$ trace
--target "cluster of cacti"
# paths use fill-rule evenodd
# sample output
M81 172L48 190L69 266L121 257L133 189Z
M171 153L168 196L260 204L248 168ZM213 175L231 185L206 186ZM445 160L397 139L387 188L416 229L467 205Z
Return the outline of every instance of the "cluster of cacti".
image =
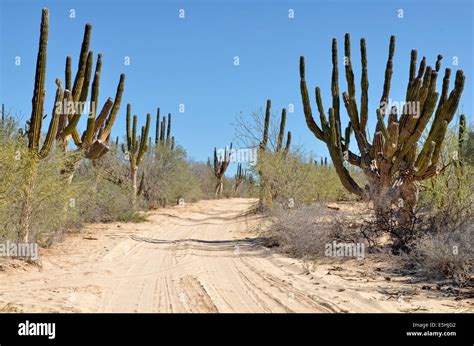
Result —
M327 158L328 157L321 157L320 160L320 166L326 166L328 165ZM318 163L316 159L314 159L313 162L316 167L318 164Z
M168 123L165 116L163 116L160 122L160 108L157 108L156 126L155 137L155 143L157 150L161 147L167 147L174 151L175 141L174 136L171 136L171 113L168 113Z
M224 155L218 155L216 147L214 150L214 154L213 171L217 181L215 189L215 193L216 197L221 197L224 189L224 175L230 163L231 158L232 146L231 142L229 150L226 147Z
M147 116L146 125L141 127L141 135L137 137L137 115L133 115L133 122L131 125L131 105L127 103L126 120L126 130L127 146L122 145L122 151L125 153L130 165L130 171L131 183L133 198L133 205L136 201L136 196L140 194L144 187L144 172L142 175L140 187L137 187L137 179L139 167L143 159L145 153L148 149L148 136L151 116L148 112Z
M45 87L48 37L49 31L49 10L45 7L42 12L38 53L37 57L31 116L27 124L26 133L30 152L34 154L35 160L43 159L48 155L55 141L59 142L62 149L66 150L71 137L78 148L79 155L72 156L74 161L65 163L67 168L62 172L70 182L77 162L83 157L93 160L102 156L109 150L106 144L119 109L124 85L125 75L121 75L114 101L109 97L97 117L96 110L98 100L102 61L102 55L98 55L94 76L92 83L89 115L86 129L81 137L78 132L77 127L87 99L91 80L93 65L93 52L89 50L90 37L92 28L90 24L86 24L77 71L73 85L71 78L71 57L67 57L65 73L65 90L60 79L56 79L57 90L49 124L45 139L41 145L42 129L42 122L46 117L44 113L44 104L46 92ZM23 241L27 241L29 232L32 209L32 198L36 176L36 165L33 163L24 194L19 236Z
M281 153L286 156L289 150L291 143L291 131L288 131L286 143L283 147L283 141L285 132L286 120L286 110L287 109L283 108L280 122L280 126L276 146L274 149L274 152ZM271 100L267 100L265 115L264 124L264 129L262 141L260 143L260 150L264 151L268 151L269 130L271 114Z
M417 51L412 49L408 86L406 92L406 102L400 111L396 107L386 110L389 100L395 44L395 37L391 36L382 95L379 106L376 110L377 123L372 143L369 141L367 125L368 115L368 85L366 43L363 37L360 42L362 72L361 85L360 108L357 104L355 83L350 50L350 36L346 33L344 52L345 72L348 90L341 95L350 121L343 134L342 130L338 74L337 40L333 38L332 47L332 104L326 114L319 87L315 88L316 102L320 119L321 127L317 125L313 117L305 77L305 64L304 57L300 57L300 86L305 117L307 125L316 138L326 143L334 167L344 187L349 191L367 200L373 200L378 215L388 212L393 203L399 206L400 223L412 216L417 201L418 189L418 181L432 177L439 171L438 163L442 145L449 123L455 115L464 86L465 76L461 70L457 71L453 90L448 94L451 71L448 67L444 74L441 96L436 90L436 81L440 69L442 56L438 56L434 69L426 64L426 58L422 59L417 72ZM364 172L368 182L365 188L359 186L344 165L345 160L358 167ZM427 137L418 151L418 143L433 114L434 119ZM352 133L354 134L360 154L352 153L349 146ZM388 112L388 121L386 125L385 116Z

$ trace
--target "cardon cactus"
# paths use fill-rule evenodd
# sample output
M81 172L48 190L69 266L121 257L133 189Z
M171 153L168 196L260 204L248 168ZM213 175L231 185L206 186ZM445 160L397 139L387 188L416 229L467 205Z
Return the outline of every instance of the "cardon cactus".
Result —
M101 54L98 55L91 91L89 116L86 129L81 137L78 132L77 127L87 101L93 66L93 52L89 50L90 39L92 28L90 24L86 24L78 65L78 69L72 86L71 83L71 57L66 58L65 78L66 82L66 89L63 89L61 81L56 79L57 89L50 124L43 145L39 146L42 132L42 122L44 118L45 81L46 71L46 55L48 39L49 21L48 9L44 8L42 14L39 47L36 68L34 91L32 101L32 113L28 125L28 147L41 158L47 156L55 140L60 141L62 149L66 150L69 139L73 139L81 154L76 157L94 160L101 157L109 150L105 142L111 131L120 106L125 79L125 75L121 74L114 101L111 97L106 101L102 109L97 117L96 110L98 102L102 60Z
M131 127L131 105L127 103L126 120L127 146L127 150L125 152L128 157L130 165L130 173L133 198L133 202L135 203L138 192L143 190L144 179L144 175L142 175L141 189L137 189L137 177L139 166L143 159L145 153L148 149L148 136L151 117L149 113L147 114L146 125L141 127L141 134L137 139L137 116L133 115L133 123Z
M68 140L72 137L78 149L79 155L73 155L75 161L66 163L67 168L62 172L67 180L71 182L76 163L82 158L97 159L108 151L105 140L109 136L119 108L124 85L125 75L121 75L115 99L108 99L99 116L95 120L95 108L97 103L101 64L101 57L99 53L92 89L91 106L87 128L82 137L78 133L77 126L87 98L92 71L93 52L89 50L90 35L92 28L91 24L86 24L81 50L78 70L72 87L71 83L71 58L67 56L65 76L66 88L65 90L60 79L56 79L57 88L50 121L46 135L42 144L41 142L43 121L45 117L44 110L47 51L49 28L49 10L45 7L42 11L39 44L36 66L34 88L32 100L32 113L27 125L26 133L28 141L28 147L33 156L33 166L26 182L20 219L20 225L18 235L19 240L28 241L32 208L33 193L35 184L38 160L44 159L49 153L55 141L60 142L62 149L66 150L68 146Z
M352 65L350 45L350 35L346 33L344 48L345 73L347 82L347 92L343 92L342 97L349 119L346 129L342 131L338 74L338 64L337 41L333 38L332 47L332 81L331 86L332 104L326 114L319 87L315 89L316 102L320 120L320 126L314 121L305 76L305 57L300 57L300 90L307 125L316 138L326 143L334 167L344 187L349 191L366 200L373 200L377 217L384 217L393 205L397 205L398 221L405 222L413 216L418 197L419 181L432 177L439 172L438 163L442 145L448 125L452 119L458 106L464 86L465 76L461 70L457 71L453 90L448 94L451 71L448 67L444 74L441 95L436 91L436 82L440 68L442 56L438 55L434 68L428 66L425 57L421 61L417 72L417 51L412 49L410 64L409 78L406 94L406 101L400 109L394 107L388 109L395 45L395 36L390 37L389 51L382 94L378 107L375 112L377 122L372 142L369 139L367 126L368 114L368 86L366 42L363 37L360 42L362 74L360 83L361 87L360 104L356 99L356 89ZM360 167L367 179L367 185L363 189L353 178L345 166L345 162ZM359 150L358 154L351 151L349 144L353 133ZM434 113L434 118L426 139L420 143L421 137Z
M232 148L232 144L231 142L229 150L226 148L223 155L218 155L216 147L214 150L214 164L213 166L214 170L214 174L217 180L216 188L215 189L215 193L216 197L221 197L224 189L224 175L230 163Z

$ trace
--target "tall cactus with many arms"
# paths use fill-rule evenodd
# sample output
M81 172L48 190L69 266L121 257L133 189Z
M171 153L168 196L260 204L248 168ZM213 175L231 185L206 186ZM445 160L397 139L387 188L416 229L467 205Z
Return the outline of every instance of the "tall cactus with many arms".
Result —
M215 193L216 197L221 197L224 189L224 175L230 163L232 148L232 142L230 145L229 152L226 148L223 156L218 156L216 147L214 150L214 174L217 180L216 188L215 189Z
M71 57L66 58L66 89L63 89L61 81L56 79L57 90L47 134L41 146L42 128L42 123L44 119L45 81L46 75L47 49L49 29L49 10L45 7L42 12L38 53L36 67L34 88L32 102L32 111L27 130L28 147L32 155L32 166L26 181L20 218L18 239L27 242L29 238L33 196L38 162L48 155L55 141L59 141L63 150L67 150L67 143L70 137L74 139L79 155L74 156L76 161L84 157L90 159L97 159L108 151L104 136L98 136L99 128L92 127L88 120L88 126L83 136L87 141L82 141L76 128L87 96L92 66L93 53L89 51L90 32L92 28L91 24L86 25L79 64L73 87L71 85ZM103 127L103 133L109 135L120 105L125 76L122 73L114 102L110 97L97 119L99 123L107 123ZM100 76L101 56L99 57L93 84L92 101L97 103L98 93L98 81ZM64 172L69 182L72 178L76 162L69 162L69 168ZM81 101L79 108L75 105Z
M320 118L321 128L314 120L305 78L305 64L304 57L300 57L300 87L305 117L307 125L316 138L326 143L335 169L344 187L349 191L366 200L373 200L377 217L384 217L394 203L401 206L399 212L399 222L407 222L413 215L418 196L419 181L432 177L438 173L438 161L446 130L458 106L464 86L465 77L462 70L457 71L454 89L448 94L451 70L447 68L444 75L441 96L436 91L436 82L441 63L442 56L439 54L434 68L425 65L427 59L423 58L416 73L417 50L412 50L408 85L406 93L406 103L398 117L398 110L394 107L388 111L388 122L385 124L386 107L389 100L395 45L395 37L391 36L382 95L379 106L376 110L377 123L372 143L368 140L367 131L368 107L368 87L366 43L363 37L360 42L362 71L360 109L356 101L354 74L352 68L350 46L350 35L345 34L345 69L348 91L342 94L343 101L350 120L343 136L340 117L337 52L337 41L333 38L332 47L332 104L326 117L319 88L315 90L317 106ZM364 173L368 182L364 189L359 186L344 165L345 161L360 168ZM416 146L433 114L435 114L427 139L422 144L422 149L418 152ZM359 151L359 155L352 152L349 147L350 139L353 132Z
M138 196L137 178L139 166L141 163L145 153L148 149L148 136L151 116L148 112L147 116L146 125L141 127L141 134L137 139L137 116L133 115L133 123L131 127L131 105L127 104L126 121L127 143L127 152L130 165L130 173L132 190L133 204L135 205L137 194ZM140 184L140 190L143 190L144 179L144 175L142 175L142 181Z

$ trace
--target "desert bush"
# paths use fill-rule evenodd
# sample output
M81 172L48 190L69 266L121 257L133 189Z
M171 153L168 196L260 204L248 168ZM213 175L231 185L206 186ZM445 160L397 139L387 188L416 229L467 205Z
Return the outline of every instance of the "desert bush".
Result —
M211 199L215 197L215 186L216 184L215 177L210 166L210 163L207 164L203 162L195 161L188 161L189 167L196 179L202 193L202 198L207 199Z
M473 224L466 224L460 227L441 232L431 232L420 237L417 241L416 246L410 255L409 262L414 263L422 275L437 279L452 279L454 283L460 286L466 285L471 279L473 271L473 265L474 253L473 248L474 244L473 239Z
M298 204L313 203L311 202L318 201L355 200L355 198L345 191L334 169L330 166L319 166L306 159L298 149L295 149L285 157L276 153L261 153L259 159L256 169L260 171L267 181L266 193L271 194L274 200L281 203L286 203L290 197Z
M468 283L472 274L474 259L474 222L473 218L474 202L474 168L470 163L466 148L472 147L472 137L468 137L464 147L460 149L456 132L450 132L446 137L446 144L442 154L442 160L443 168L441 174L424 183L421 190L420 203L421 211L418 217L423 220L417 228L417 235L410 244L411 251L407 257L408 264L415 265L423 275L433 278L439 278L452 279L457 285L464 285Z
M43 245L48 245L55 235L68 229L72 229L80 225L80 209L76 207L75 199L83 194L84 185L76 183L69 185L61 175L61 171L64 167L63 153L54 149L49 156L37 164L37 174L33 194L33 209L31 217L31 239L36 241ZM26 186L26 177L33 167L35 159L25 146L23 136L0 141L0 159L1 171L0 184L2 188L0 195L0 220L2 227L1 239L16 240L18 236L23 196Z
M305 205L298 209L287 209L277 206L271 210L270 215L273 221L269 228L264 231L262 235L266 238L265 245L272 247L278 247L278 250L295 257L304 258L314 258L324 256L325 246L326 243L333 241L331 234L334 223L330 220L332 212L318 203L311 205Z
M146 157L143 164L145 175L145 186L143 195L149 206L153 208L158 206L175 205L179 198L183 198L187 202L194 202L200 199L203 195L198 177L190 167L186 159L186 152L179 146L172 150L166 147L159 148L158 158L152 155Z

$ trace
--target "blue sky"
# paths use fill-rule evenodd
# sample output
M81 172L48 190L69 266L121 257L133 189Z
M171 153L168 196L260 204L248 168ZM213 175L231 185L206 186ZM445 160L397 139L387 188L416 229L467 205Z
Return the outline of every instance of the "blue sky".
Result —
M24 119L29 118L42 7L50 8L50 26L46 82L47 96L45 112L50 115L55 91L55 77L64 79L65 56L71 55L76 69L85 22L93 25L91 48L94 52L104 54L100 94L100 105L109 96L113 97L120 73L125 72L127 76L121 109L113 131L113 137L124 134L126 104L131 103L142 124L148 111L154 116L157 108L173 114L173 131L178 143L186 149L190 157L201 160L211 156L214 146L223 147L234 138L233 122L238 113L248 114L264 106L268 98L272 99L273 109L278 116L282 108L294 103L294 113L288 114L287 127L293 134L294 142L319 155L327 155L326 145L316 140L305 124L299 88L299 55L305 55L307 81L312 97L315 85L321 87L325 108L330 106L331 40L335 36L339 41L340 83L341 92L346 90L342 59L344 33L351 32L353 65L357 84L357 98L360 97L360 68L359 39L364 36L367 41L369 84L369 126L373 129L376 103L380 98L390 35L397 35L391 93L392 100L401 101L405 95L411 49L417 48L419 59L424 55L433 66L438 52L444 56L442 68L464 69L467 84L460 104L470 120L472 113L473 4L470 0L420 1L220 1L215 0L187 1L146 1L142 0L76 1L0 0L1 59L0 99L13 114L24 114ZM185 19L179 19L179 9L185 9ZM185 113L178 113L179 104L185 104ZM21 66L14 65L16 56L21 57ZM123 65L125 56L130 57L130 66ZM240 66L234 66L234 56L239 56ZM294 19L289 19L289 9L294 9ZM75 19L70 18L70 9L75 9ZM458 66L453 66L453 57L457 57ZM399 9L403 10L403 18L399 18ZM317 115L313 97L313 110ZM438 80L441 89L442 76Z

